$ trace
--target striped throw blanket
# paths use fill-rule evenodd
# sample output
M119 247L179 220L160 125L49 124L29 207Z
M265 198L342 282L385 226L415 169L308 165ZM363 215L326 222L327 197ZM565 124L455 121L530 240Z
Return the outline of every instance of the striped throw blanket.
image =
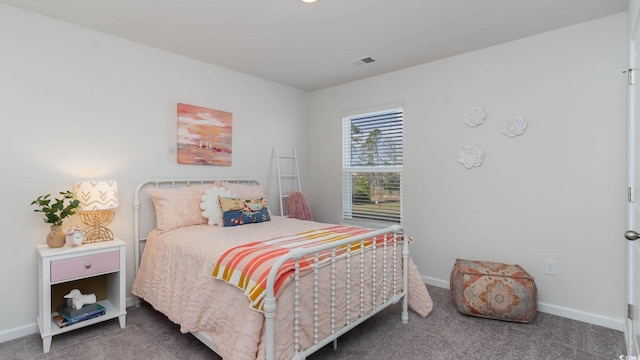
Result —
M266 295L266 287L267 277L276 260L281 256L287 254L291 249L300 247L307 248L330 242L339 241L346 238L366 233L372 231L362 228L337 225L330 227L308 231L289 236L279 237L264 241L257 241L240 245L227 250L216 263L212 274L214 278L223 280L241 289L249 298L251 308L263 312L263 302ZM274 288L275 295L291 279L295 270L295 260L288 260L278 271ZM312 254L299 260L300 272L312 270L314 265L314 255ZM330 262L332 255L332 250L327 250L319 254L319 264ZM347 246L336 248L336 258L346 256ZM359 251L363 243L359 241L350 244L351 251ZM364 243L365 248L372 246L373 239L367 239ZM375 243L382 243L385 237L379 235ZM393 239L388 237L387 242Z

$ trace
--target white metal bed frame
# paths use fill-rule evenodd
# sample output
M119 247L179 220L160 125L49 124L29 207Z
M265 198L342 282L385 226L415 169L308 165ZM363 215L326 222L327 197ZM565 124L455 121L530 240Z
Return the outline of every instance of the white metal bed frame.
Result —
M402 233L402 226L394 225L384 229L326 244L304 249L294 249L277 260L271 270L267 279L266 297L264 303L266 359L271 360L275 359L275 324L276 300L274 290L275 277L280 266L289 260L295 260L295 270L293 282L294 290L294 354L292 359L298 360L303 359L333 341L334 350L337 345L337 338L360 324L385 308L402 300L401 323L408 323L408 263L409 253L408 238L398 235ZM383 267L392 266L392 296L387 299L387 271L383 271L383 300L381 304L374 302L371 310L365 313L364 304L364 286L365 274L364 261L360 261L359 273L360 277L360 307L353 312L350 305L351 293L350 285L351 269L351 258L350 247L347 245L346 264L346 297L347 301L346 314L346 325L337 325L335 319L336 248L359 241L363 246L365 240L373 236L393 236L392 246L387 246L387 241L383 241ZM152 187L161 188L170 188L213 183L217 181L224 181L245 184L258 184L256 180L244 179L164 179L162 180L147 180L140 183L135 190L134 199L134 237L135 275L138 271L146 235L152 228L142 229L141 209L143 204L151 209L150 214L155 213L150 198L142 199L144 189ZM314 255L313 277L314 297L313 345L306 349L299 349L299 289L300 272L298 260L309 255ZM323 339L319 339L318 304L319 300L318 281L318 252L331 250L331 324L330 334ZM214 340L201 333L192 334L215 352L219 353ZM377 252L372 251L372 283L376 283L376 264L375 257ZM397 289L399 268L402 274L402 292ZM402 252L402 264L398 266L397 255L398 247ZM376 288L372 287L373 299L376 299ZM135 305L140 306L140 299L136 298ZM354 321L351 319L352 313L356 313ZM387 264L387 258L391 258L391 264ZM364 257L364 251L360 251L360 256ZM374 250L377 243L373 242Z

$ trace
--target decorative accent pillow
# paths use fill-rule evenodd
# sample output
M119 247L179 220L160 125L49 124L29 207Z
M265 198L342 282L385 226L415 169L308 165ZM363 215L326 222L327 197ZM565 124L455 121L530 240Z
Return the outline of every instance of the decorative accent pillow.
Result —
M269 211L267 205L267 196L244 198L226 197L220 196L219 200L223 215L223 227L233 226L270 221Z
M200 208L201 198L205 191L211 187L211 185L204 184L202 185L194 185L186 187L172 188L152 188L148 190L155 207L156 221L156 226L159 232L163 232L190 225L206 224L207 220L202 216L202 212Z
M219 199L219 196L228 197L232 197L233 195L229 190L222 187L214 186L205 191L205 193L201 198L200 209L202 209L202 217L207 218L209 225L223 226L223 220L221 207Z

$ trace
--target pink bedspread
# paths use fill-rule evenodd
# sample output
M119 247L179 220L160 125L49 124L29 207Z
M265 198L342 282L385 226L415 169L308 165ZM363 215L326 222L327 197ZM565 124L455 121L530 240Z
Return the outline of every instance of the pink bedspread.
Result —
M325 224L273 216L270 222L227 228L204 225L190 226L166 232L159 236L154 230L147 241L140 268L132 287L132 293L148 302L174 322L180 325L182 332L200 332L212 339L216 343L218 353L225 359L264 359L264 318L261 312L250 309L248 298L237 288L222 281L213 279L211 275L216 261L228 248L252 241L257 241L329 226ZM276 359L290 359L293 353L292 331L290 326L292 314L292 286L286 286L278 299L276 315ZM433 305L415 265L410 260L409 293L409 306L421 316L428 315ZM312 320L302 317L301 321L303 330L300 340L304 349L312 340L312 334L304 331L304 326ZM329 324L327 305L320 305L320 324ZM302 291L301 307L313 304L312 293ZM359 297L353 295L351 309L358 309ZM311 276L302 277L302 286L310 286ZM371 296L367 296L365 307L372 308ZM346 301L342 299L341 309L346 309ZM377 297L384 296L380 290ZM339 317L337 321L345 321Z

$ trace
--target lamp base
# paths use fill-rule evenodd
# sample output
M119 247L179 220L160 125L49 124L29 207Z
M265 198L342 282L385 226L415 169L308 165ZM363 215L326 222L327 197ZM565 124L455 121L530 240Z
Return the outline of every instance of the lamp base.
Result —
M82 211L79 213L81 221L88 226L84 229L85 237L84 243L88 243L113 240L114 238L113 232L105 226L109 224L114 219L114 212L110 210L98 210L96 211Z

